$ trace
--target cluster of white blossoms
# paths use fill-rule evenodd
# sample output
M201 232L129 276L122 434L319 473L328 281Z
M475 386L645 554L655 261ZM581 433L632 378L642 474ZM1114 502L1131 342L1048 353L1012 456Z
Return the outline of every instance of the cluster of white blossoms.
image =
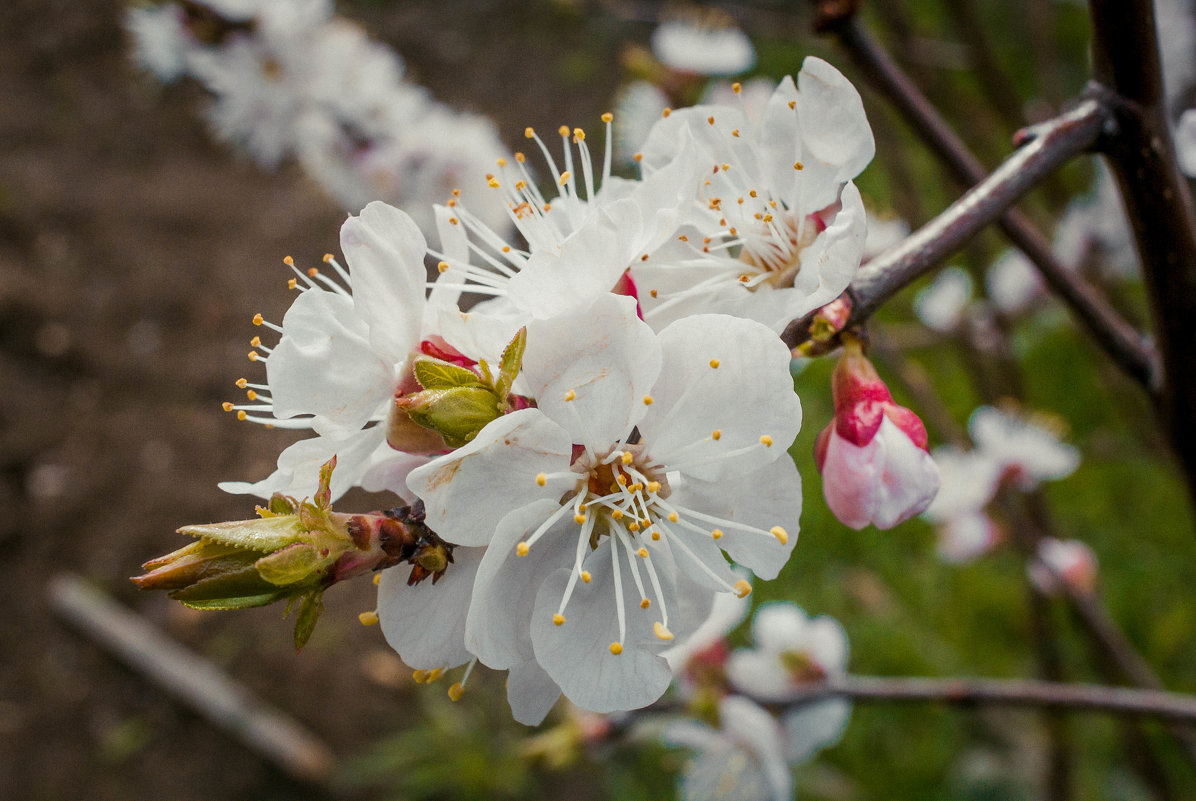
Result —
M966 451L953 446L942 446L932 451L942 476L942 486L923 516L938 527L940 557L950 563L967 563L990 551L1005 538L987 509L1003 486L1026 492L1032 491L1045 481L1059 480L1070 476L1080 465L1080 453L1074 446L1060 441L1058 421L1041 415L1035 416L983 405L974 411L969 421L968 430L975 447ZM1058 568L1065 564L1052 556L1046 560Z
M499 230L505 225L505 210L493 196L485 194L481 176L505 150L492 122L481 116L457 112L436 101L429 92L405 79L403 60L386 46L372 40L357 26L333 15L332 0L170 0L129 10L127 20L137 62L165 83L188 77L200 82L212 95L208 115L216 136L245 150L259 164L272 168L285 158L297 158L315 181L347 209L355 210L377 198L404 206L426 232L433 230L430 208L454 187L464 187L474 213Z
M795 544L801 505L801 480L787 451L802 423L787 348L776 335L787 322L838 297L857 272L865 237L863 207L852 179L873 157L874 144L857 92L831 65L810 57L797 77L780 82L758 123L733 104L691 107L662 117L644 145L640 180L611 176L611 115L604 115L607 145L601 162L592 155L584 129L561 127L559 155L530 127L525 137L546 159L551 192L534 183L525 154L499 159L486 180L521 239L508 239L455 193L432 211L440 246L431 248L409 215L380 201L371 203L341 227L342 261L328 254L323 269L292 267L298 296L279 325L256 316L256 324L281 335L272 345L255 336L250 359L265 366L265 381L240 381L248 401L225 406L244 420L314 432L283 451L274 474L256 483L225 483L231 492L301 496L315 492L320 465L337 456L326 495L333 500L352 486L395 492L422 511L421 523L451 547L451 564L431 581L410 581L408 567L389 568L380 577L377 614L389 643L426 680L466 664L450 693L457 698L474 663L509 672L508 697L517 720L538 724L562 693L581 708L603 713L641 707L661 697L674 677L664 651L684 642L706 618L716 596L746 596L752 586L740 569L767 580L779 574Z

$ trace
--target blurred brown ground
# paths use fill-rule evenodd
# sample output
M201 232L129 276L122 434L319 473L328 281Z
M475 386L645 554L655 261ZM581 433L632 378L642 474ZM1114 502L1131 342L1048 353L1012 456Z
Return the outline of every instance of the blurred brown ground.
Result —
M246 361L254 312L279 321L289 301L283 255L311 265L335 245L344 212L292 167L270 175L211 139L202 120L203 94L195 85L161 87L130 64L118 0L8 0L0 6L0 510L0 797L11 799L255 799L320 797L285 777L52 617L45 599L45 582L60 569L78 572L302 721L345 757L400 725L414 689L385 679L394 666L378 630L359 627L356 612L374 607L367 581L330 591L327 612L307 650L297 656L277 607L226 614L194 614L160 596L139 594L127 580L145 559L185 544L173 530L185 523L249 517L253 502L219 492L216 481L266 476L288 435L233 420L219 405L239 395L232 382L262 369ZM613 37L537 17L533 4L449 2L378 4L340 9L403 52L416 76L447 102L494 115L509 143L525 125L596 124L615 79ZM571 61L581 40L591 49L611 43L607 70L590 76Z

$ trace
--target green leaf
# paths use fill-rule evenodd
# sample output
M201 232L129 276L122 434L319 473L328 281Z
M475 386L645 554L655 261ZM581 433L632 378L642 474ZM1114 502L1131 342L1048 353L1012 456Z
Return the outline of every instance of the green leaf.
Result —
M527 336L526 327L522 327L504 349L501 360L499 376L495 386L496 393L501 401L505 401L520 370L523 356L526 349Z
M412 403L406 408L411 420L422 426L438 431L450 447L459 447L472 440L484 426L501 415L498 405L499 399L489 387L476 386L439 390L426 390L411 398Z
M315 590L303 597L298 613L294 634L294 640L297 651L305 646L314 630L320 616L323 611L323 590Z
M263 553L270 553L291 544L302 531L298 524L298 520L293 516L281 516L269 518L185 526L177 531L181 533L211 541Z
M322 465L319 471L318 484L318 488L313 499L316 506L322 509L328 509L331 503L331 492L330 485L332 473L336 466L337 458L335 453L329 460Z
M415 360L414 365L415 375L421 386L427 390L438 390L451 389L459 387L479 387L484 386L483 381L471 370L433 358L422 357Z
M195 582L186 587L170 592L170 597L194 608L213 609L235 609L266 605L285 596L290 591L286 588L279 588L264 580L252 563L237 567L230 565L216 575Z
M262 578L274 585L283 586L299 583L309 578L324 566L325 559L314 545L300 542L293 544L255 562L255 567Z

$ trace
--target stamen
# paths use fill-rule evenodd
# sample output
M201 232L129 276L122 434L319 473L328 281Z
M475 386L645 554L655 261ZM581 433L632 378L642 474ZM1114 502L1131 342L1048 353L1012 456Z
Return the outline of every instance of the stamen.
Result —
M737 596L741 598L747 597L751 593L752 588L749 582L745 579L740 579L734 586L734 591Z
M566 621L565 616L559 613L553 614L553 621L554 625L559 626L563 625Z
M663 641L671 641L675 636L660 622L656 622L653 629L656 637Z
M359 613L358 618L360 622L363 626L370 626L377 625L380 619L378 613L375 611L369 611L365 612Z
M717 369L720 365L720 361L717 359L710 359L709 366L713 369Z

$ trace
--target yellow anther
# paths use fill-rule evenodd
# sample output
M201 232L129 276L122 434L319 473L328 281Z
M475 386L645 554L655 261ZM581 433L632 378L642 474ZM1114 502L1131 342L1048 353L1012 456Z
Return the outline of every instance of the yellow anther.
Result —
M653 530L651 536L654 541L659 541L661 538L660 532L656 530Z
M542 472L537 475L535 480L538 485L542 487L546 485L547 481L547 475Z
M431 683L438 681L444 675L444 668L436 668L428 671L426 682Z
M522 541L517 544L516 552L518 556L522 557L528 555L530 547L526 541Z
M464 693L464 686L458 682L450 686L447 693L449 698L454 702L456 702L460 700Z
M557 626L563 625L566 621L565 616L559 613L554 614L552 619L554 624Z
M525 163L525 155L521 152L515 152L514 156L517 162L521 163Z
M660 482L654 481L650 481L647 485L647 489L649 493L654 493L658 492L661 488Z
M288 289L294 290L297 289L297 280L291 277L287 282Z
M613 120L613 114L609 112L601 114L601 118L602 122L607 123L611 123Z
M243 389L248 385L247 379L243 378L239 378L234 384L239 388Z
M713 116L709 116L707 119L708 124L713 125L714 125L715 120Z
M561 175L559 181L559 185L564 186L572 177L572 173L568 171L564 171Z
M667 107L662 110L662 117L666 118L671 115L673 109Z
M450 217L448 221L450 224L455 225L453 226L459 225L459 220L455 217Z
M732 136L736 138L740 138L740 130L738 129L733 129L732 132Z
M717 441L721 439L721 434L722 434L721 430L717 429L712 432L711 436L713 440Z
M413 671L412 678L418 684L423 684L427 682L428 671L420 669Z
M632 492L639 492L644 488L642 482L635 482L627 488Z
M587 584L591 582L592 576L589 571L582 571L581 576L582 581Z
M634 521L628 524L628 530L632 532L638 532L641 527L639 521Z
M751 276L745 273L740 275L738 279L741 283L747 283L751 281Z
M686 242L688 242L688 238L686 235L682 234L677 237L679 241Z
M260 337L254 336L250 341L251 346L256 348L261 346L261 342Z
M588 517L584 514L579 513L574 515L574 520L576 524L581 525L585 523Z
M306 272L308 276L313 278L319 274L319 270L315 267L311 267Z
M378 586L380 584L381 576L380 572L373 575L372 579L374 586Z
M624 451L621 456L621 461L623 465L629 465L633 463L634 458L632 453L628 451Z
M742 90L742 85L738 82L734 82L731 87L734 94L739 94Z
M723 536L723 531L717 528L712 531L712 538L715 540L721 539Z
M716 369L720 366L721 362L717 358L709 360L709 366L714 369Z
M734 586L734 590L736 595L741 598L747 597L752 592L752 587L748 581L744 579L740 579Z
M247 418L247 413L243 410L238 411L236 416L239 421L245 421Z
M379 616L376 611L368 611L366 612L359 613L358 618L360 622L363 626L372 626L379 623Z
M565 402L573 401L576 397L575 391L571 389L565 394Z
M647 598L643 598L640 603L640 609L647 609L651 606L651 601Z
M490 188L499 188L500 184L496 178L490 177L492 178L487 179L487 183Z
M762 220L763 218L763 222L767 223L771 223L773 220L773 215L769 214L764 214Z
M573 134L575 143L585 140L585 133L583 129L579 128L573 128Z
M643 154L641 153L637 153L633 155L633 160L637 163L641 162L643 158Z
M804 164L800 160L794 162L793 168L799 171L804 169Z
M767 447L771 447L773 443L771 436L767 435L762 435L759 439L760 443Z
M720 165L724 171L728 171L731 167L730 163L724 162Z
M654 401L653 397L649 395L644 395L642 400L645 405L651 405Z
M647 558L649 554L648 550L644 547L640 547L637 551L637 555L641 558Z
M288 266L294 266L294 259L290 255L284 256L283 262Z
M521 191L525 190L527 186L526 182L521 179L516 182L515 186L516 190Z
M677 512L673 511L668 514L667 518L670 522L675 523L679 521L679 516Z
M442 274L446 273L450 269L450 265L445 261L439 261L437 265L438 272Z
M500 158L496 160L499 167L504 167L508 164L505 158Z
M587 504L580 504L577 509L578 512L586 512L588 507Z
M569 135L570 131L569 127L565 125L561 125L558 129L558 133L563 137L567 137Z
M461 190L459 188L455 188L451 190L451 193L455 199L460 197Z
M532 139L535 135L534 129L530 126L525 128L524 134L527 139Z
M618 473L615 478L616 482L621 486L626 487L629 481L626 475L622 473Z
M506 245L504 245L501 249L503 253L508 253L511 251L511 247Z
M263 324L264 320L263 316L259 313L255 314L252 320L253 325L258 326Z
M612 518L616 520L621 520L625 515L623 510L615 508L611 513Z
M623 645L618 642L614 642L609 646L609 650L612 655L620 655L623 651Z
M322 258L322 261L327 264L332 262L335 258L332 253L325 253Z
M231 412L234 408L234 403L226 401L222 403L222 407L225 412Z
M251 361L257 361L259 358L259 354L255 351L251 351L247 354L247 358Z
M257 399L257 393L253 390L247 390L247 396L248 400L253 401Z
M769 530L782 545L787 545L789 537L785 529L780 526L775 526Z
M654 623L654 633L657 638L663 641L671 641L674 637L673 633L668 630L661 622L658 621Z

